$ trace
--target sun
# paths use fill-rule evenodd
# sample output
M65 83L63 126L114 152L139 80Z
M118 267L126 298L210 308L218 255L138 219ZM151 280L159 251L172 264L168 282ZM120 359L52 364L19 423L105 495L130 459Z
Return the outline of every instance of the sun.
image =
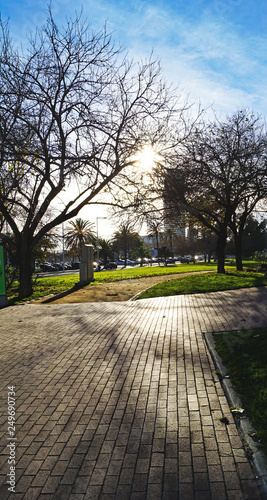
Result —
M159 159L160 158L158 153L157 152L151 145L147 144L136 154L136 158L139 168L143 170L144 171L151 172L151 171L156 165L156 163Z

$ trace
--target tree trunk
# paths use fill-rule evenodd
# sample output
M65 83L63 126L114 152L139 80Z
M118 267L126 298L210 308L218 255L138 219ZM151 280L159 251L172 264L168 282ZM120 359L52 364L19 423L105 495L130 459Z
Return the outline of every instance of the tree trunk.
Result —
M124 250L124 256L125 268L127 265L127 243L125 243Z
M216 251L218 260L217 263L217 272L220 273L224 274L225 272L225 250L227 238L227 227L224 226L220 228L220 232L218 236L217 243Z
M236 270L239 271L243 271L242 254L242 235L240 234L235 234L234 236L235 246L236 264Z
M159 260L159 237L157 231L156 234L156 241L157 253L157 257Z
M237 226L235 217L231 221L230 227L232 231L234 237L235 249L236 263L236 267L237 271L243 271L242 254L242 247L243 233L245 225L248 215L249 215L247 211L244 211L240 218L238 226Z
M22 238L21 239L20 243L17 248L18 257L19 273L19 299L27 298L32 295L33 291L32 282L32 249L28 242L26 237Z
M240 221L239 228L239 232L237 229L235 223L230 226L234 237L235 249L236 263L236 267L237 271L243 271L242 254L242 246L243 232L246 218L244 216Z

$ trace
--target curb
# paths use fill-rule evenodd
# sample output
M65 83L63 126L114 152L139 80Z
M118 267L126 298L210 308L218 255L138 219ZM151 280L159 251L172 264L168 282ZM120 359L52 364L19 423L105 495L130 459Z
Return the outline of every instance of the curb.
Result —
M144 292L149 289L153 286L155 285L152 285L139 292L133 296L129 299L127 300L129 301L133 301L137 299L139 295L140 295Z
M251 457L248 458L254 470L256 477L260 484L259 487L263 499L267 499L267 459L265 455L258 447L256 442L252 438L250 434L255 431L249 420L246 416L242 416L239 420L235 422L240 432L244 442L251 452ZM226 378L227 370L216 350L213 334L209 332L207 333L203 332L207 346L217 370L221 372L222 376L221 384L227 399L229 406L240 408L241 404L240 400L229 378Z

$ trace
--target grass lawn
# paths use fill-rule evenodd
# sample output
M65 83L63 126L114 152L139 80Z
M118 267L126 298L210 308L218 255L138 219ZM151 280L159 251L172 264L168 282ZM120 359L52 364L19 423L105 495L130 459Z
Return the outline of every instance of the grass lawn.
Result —
M189 264L169 266L154 266L134 267L129 269L95 272L94 275L95 281L88 286L93 286L96 284L130 279L172 274L179 273L183 273L191 271L195 271L216 270L216 264L201 264ZM63 275L55 277L37 278L34 283L34 294L26 300L41 298L47 295L60 293L73 287L79 280L79 273L71 275ZM9 290L8 298L14 300L17 295L18 284L16 281L10 291Z
M185 264L169 266L156 266L134 267L129 269L125 269L112 271L106 271L94 273L95 283L108 282L121 280L126 279L141 278L155 276L168 275L172 274L192 272L211 271L216 269L216 264L203 264Z
M185 293L203 293L211 291L225 290L243 287L267 285L267 281L262 273L235 273L233 263L227 266L228 271L226 275L219 275L215 272L208 275L186 277L156 285L143 294L138 298L144 298ZM148 266L117 270L96 272L94 274L95 281L87 286L93 286L97 284L123 280L180 273L208 271L216 271L216 263L207 264L203 263L196 264L185 264L170 266ZM55 277L36 278L34 282L34 291L32 296L24 300L36 299L53 294L57 294L70 289L79 281L79 273L71 275L62 275ZM16 281L8 294L8 299L13 301L16 300L18 289L18 284Z
M242 406L256 431L257 435L260 439L260 445L267 456L267 366L266 362L267 356L267 328L245 331L226 332L218 334L214 334L214 338L217 351L227 368L228 373L233 384L241 400Z
M230 270L224 274L210 273L210 274L190 276L184 277L166 282L160 283L150 288L139 295L138 299L184 294L203 293L251 287L267 285L267 279L263 273L241 272Z

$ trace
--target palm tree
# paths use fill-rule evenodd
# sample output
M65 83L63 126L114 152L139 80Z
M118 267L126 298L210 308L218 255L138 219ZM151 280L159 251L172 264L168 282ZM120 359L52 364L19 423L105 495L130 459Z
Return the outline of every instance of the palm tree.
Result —
M140 237L137 232L134 232L132 224L126 223L120 225L119 229L114 235L113 241L114 247L119 250L123 250L124 259L125 263L125 268L127 264L127 256L129 252L130 248L133 248L140 245L141 242Z
M78 217L75 221L70 221L70 225L67 229L67 231L65 234L65 242L68 249L69 249L81 258L81 249L83 244L90 243L95 244L96 234L93 228L94 224L88 221L84 220Z
M157 256L159 253L159 241L162 234L164 230L164 224L162 219L158 219L158 221L156 218L148 221L148 236L152 238L156 237L155 238L156 240Z
M137 257L140 258L140 266L144 266L143 265L144 258L151 258L151 254L147 248L146 248L144 244L140 245L136 252Z
M105 266L107 263L108 258L112 258L113 256L113 250L111 241L104 239L99 239L99 253L101 260L102 258Z
M167 246L163 246L159 248L159 258L160 258L164 259L165 265L167 265L167 261L168 257L170 257L173 255L170 252L169 248Z

